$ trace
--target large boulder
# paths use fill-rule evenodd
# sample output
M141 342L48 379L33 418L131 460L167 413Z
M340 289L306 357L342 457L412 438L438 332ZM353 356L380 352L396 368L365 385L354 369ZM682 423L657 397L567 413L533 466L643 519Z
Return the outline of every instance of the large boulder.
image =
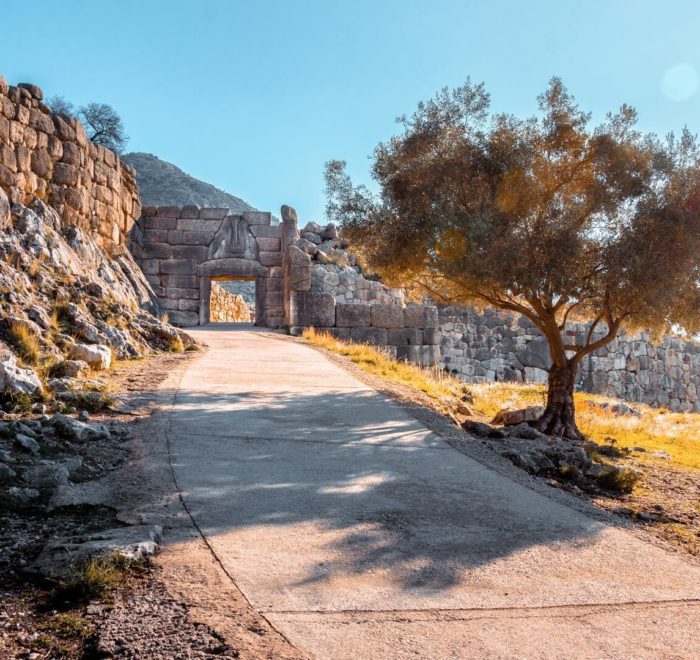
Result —
M9 200L7 196L2 188L0 188L0 230L4 229L10 224L11 218L11 206Z
M505 409L498 412L491 422L494 424L501 424L505 426L513 426L529 422L535 422L543 415L545 410L543 406L530 406L522 409Z
M88 424L79 420L59 414L55 414L49 422L60 436L69 440L79 442L87 442L105 439L109 439L112 436L106 426L102 424Z
M90 345L79 343L71 347L71 358L75 360L82 360L90 365L93 369L98 370L109 369L112 362L112 351L108 346L100 344Z
M65 541L53 541L44 548L37 559L30 567L30 571L49 578L67 578L77 568L92 560L105 560L115 556L123 557L128 561L139 561L157 552L163 529L157 525L138 525L107 530L80 537L76 537Z
M32 394L40 390L42 385L39 378L33 370L26 368L19 367L15 356L10 353L6 353L0 356L0 390L8 391L12 393L19 393Z

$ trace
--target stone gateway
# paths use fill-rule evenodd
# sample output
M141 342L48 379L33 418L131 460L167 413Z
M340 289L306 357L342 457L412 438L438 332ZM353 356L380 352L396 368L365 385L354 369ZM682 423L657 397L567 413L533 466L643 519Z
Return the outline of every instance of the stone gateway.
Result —
M182 326L204 325L210 322L212 281L224 279L253 280L255 284L255 323L260 326L287 329L295 335L312 326L339 336L380 346L394 356L424 365L433 365L439 360L438 310L431 305L405 304L403 292L363 278L353 256L347 252L335 226L321 227L310 222L300 232L294 210L286 206L282 208L283 223L273 226L271 213L257 212L232 213L229 209L167 206L151 207L146 206L131 232L130 248L172 322Z
M202 325L209 322L211 290L211 282L215 279L231 279L254 280L256 292L256 324L276 328L283 326L284 318L280 241L280 227L272 225L270 213L254 212L235 214L224 208L212 208L160 206L156 207L144 207L142 215L132 229L130 247L159 299L161 306L172 322L182 326Z

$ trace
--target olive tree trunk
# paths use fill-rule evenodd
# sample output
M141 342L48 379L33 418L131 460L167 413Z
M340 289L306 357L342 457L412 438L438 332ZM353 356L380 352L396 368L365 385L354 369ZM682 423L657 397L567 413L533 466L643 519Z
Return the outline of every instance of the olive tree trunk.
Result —
M536 424L536 428L545 434L578 440L583 437L576 424L575 414L574 393L575 379L578 365L567 360L563 365L553 364L549 371L547 403L544 413Z

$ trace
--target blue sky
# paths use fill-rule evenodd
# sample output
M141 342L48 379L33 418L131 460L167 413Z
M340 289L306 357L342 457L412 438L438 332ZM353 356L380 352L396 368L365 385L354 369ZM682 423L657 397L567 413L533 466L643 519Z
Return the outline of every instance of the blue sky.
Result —
M560 75L579 102L599 119L625 101L638 108L641 128L661 134L687 126L694 132L700 131L700 102L696 72L700 70L700 2L675 0L528 0L507 2L468 0L349 0L345 1L201 0L35 0L30 3L4 2L0 16L0 72L11 82L36 82L48 96L59 94L79 105L91 100L111 103L122 116L131 139L128 150L151 152L263 209L277 213L284 202L296 207L302 220L322 219L324 204L322 170L326 159L345 159L355 180L368 183L369 157L375 145L398 130L393 120L442 87L459 85L467 76L486 83L494 109L523 115L535 112L536 98L552 75Z

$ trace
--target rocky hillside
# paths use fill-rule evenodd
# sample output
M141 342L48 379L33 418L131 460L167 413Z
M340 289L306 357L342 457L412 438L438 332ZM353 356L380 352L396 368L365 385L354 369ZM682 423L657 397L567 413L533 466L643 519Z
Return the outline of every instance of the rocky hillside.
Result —
M142 204L152 206L165 205L182 206L195 204L204 207L228 208L235 212L255 211L256 209L241 199L221 190L210 184L190 176L174 165L151 154L135 152L124 155L121 159L135 169L140 192Z
M100 248L91 234L64 222L56 211L37 198L29 206L10 204L5 192L0 188L0 296L0 404L6 410L35 403L61 408L73 402L84 404L87 381L79 376L109 367L115 358L124 359L138 357L153 348L183 350L191 341L186 334L162 322L150 312L157 312L153 292L127 249L109 255Z

